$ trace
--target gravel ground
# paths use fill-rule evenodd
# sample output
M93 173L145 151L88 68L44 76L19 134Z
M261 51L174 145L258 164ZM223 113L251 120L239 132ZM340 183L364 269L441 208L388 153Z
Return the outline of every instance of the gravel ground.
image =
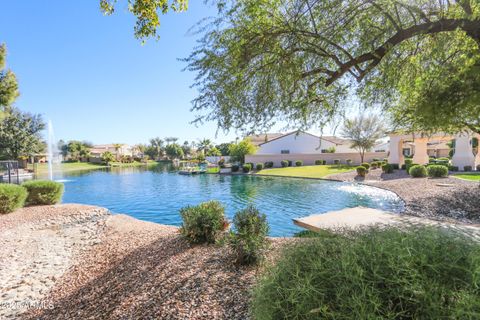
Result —
M358 179L355 172L348 172L328 176L327 178L345 181L355 181L361 183L386 189L394 192L400 196L406 203L405 214L429 218L438 220L453 221L460 221L466 223L480 223L480 193L479 184L475 182L463 180L451 177L443 178L412 178L403 170L397 170L392 174L383 174L380 169L371 170L365 179Z
M2 291L0 295L6 294L12 302L24 302L27 298L35 302L29 304L40 308L12 308L12 304L6 304L0 311L0 318L23 319L248 319L248 309L249 293L261 268L235 266L230 252L224 246L192 246L179 235L177 228L137 220L126 215L109 215L105 209L76 205L53 206L25 208L12 214L0 216L1 241L10 247L1 265L2 269L0 277ZM273 259L278 248L293 239L272 238L268 259ZM36 240L43 249L34 248L28 249ZM16 262L12 267L7 265L12 259ZM37 263L38 257L42 257L42 264ZM21 294L28 291L28 297Z

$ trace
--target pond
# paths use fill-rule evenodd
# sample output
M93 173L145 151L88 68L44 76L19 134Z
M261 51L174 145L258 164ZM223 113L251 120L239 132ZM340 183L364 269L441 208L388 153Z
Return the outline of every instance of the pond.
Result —
M201 202L211 200L219 200L225 205L227 217L231 220L235 212L251 203L256 205L268 218L271 236L290 236L302 229L293 224L292 219L298 217L356 206L364 206L397 212L403 209L403 201L392 192L372 187L355 184L321 180L311 180L290 178L245 176L224 176L209 174L186 176L175 173L169 165L160 165L149 168L120 168L58 175L54 178L65 183L64 203L76 203L96 205L105 207L115 213L124 213L139 219L159 223L179 226L181 222L178 209L188 205L195 205Z

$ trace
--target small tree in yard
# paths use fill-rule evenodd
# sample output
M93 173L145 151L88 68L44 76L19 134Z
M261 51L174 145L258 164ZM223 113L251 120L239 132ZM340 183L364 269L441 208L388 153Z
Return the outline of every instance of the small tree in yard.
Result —
M361 116L346 120L342 132L342 136L351 140L352 142L351 147L355 149L359 152L361 158L361 162L364 163L364 156L367 151L374 147L377 140L381 138L385 131L383 126L379 117L374 115L366 116L361 115Z
M238 143L232 144L229 147L229 153L233 160L241 162L243 164L245 161L245 156L248 155L253 154L257 151L257 147L252 143L250 139L245 139Z
M107 151L102 154L102 160L108 165L111 161L112 163L115 159L114 155L111 152Z

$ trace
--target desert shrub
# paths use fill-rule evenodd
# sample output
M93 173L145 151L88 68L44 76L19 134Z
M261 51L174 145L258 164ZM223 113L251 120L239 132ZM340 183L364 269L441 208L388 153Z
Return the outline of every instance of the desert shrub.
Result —
M409 170L408 172L411 176L415 178L420 177L426 177L427 175L427 170L425 166L421 165L413 165Z
M427 168L427 173L429 177L446 177L448 174L448 168L442 165L429 165Z
M287 160L282 160L281 162L281 166L284 167L288 167L289 165L289 161Z
M0 214L10 213L23 206L27 197L27 190L21 186L10 184L0 184Z
M28 194L26 201L26 205L52 205L60 202L63 194L64 188L63 184L58 182L43 180L32 180L32 181L23 182L22 186L27 190Z
M350 159L346 159L346 164L350 166L351 164L352 166L352 160Z
M383 173L390 174L394 172L394 168L392 164L384 164L383 166L382 164L382 169Z
M344 236L335 236L318 234L313 238L298 242L284 249L278 261L270 266L259 280L253 290L252 311L254 319L476 319L480 311L480 301L478 297L478 270L480 270L480 247L477 242L448 230L428 228L418 228L403 230L393 229L373 229Z
M340 164L340 160L339 159L335 159L334 158L333 163L336 165Z
M302 166L303 165L303 161L300 160L296 160L298 161L295 161L295 165L298 166Z
M364 166L358 166L356 169L357 175L363 177L365 177L368 171Z
M264 166L264 164L262 163L257 163L256 166L256 170L258 171L263 170Z
M239 165L235 164L233 166L232 164L231 171L234 172L238 172L240 168Z
M272 168L274 164L273 162L269 161L267 162L265 162L265 168Z
M188 206L180 209L180 214L183 222L180 231L191 243L214 243L220 233L225 230L228 225L224 214L225 210L221 203L217 201L209 201L207 202L203 202L196 206Z
M315 165L322 165L323 164L323 160L315 160Z
M243 165L242 168L243 172L246 173L250 172L252 169L252 165L249 163L247 163Z
M390 165L392 166L394 170L399 170L400 168L399 164L397 163L391 163Z
M450 166L448 167L449 171L455 172L459 171L459 167L457 166Z
M464 171L466 171L467 172L472 171L472 166L468 165L466 166L464 166Z
M265 214L261 214L252 204L245 209L237 212L234 217L233 221L234 229L230 234L229 239L229 244L236 256L236 262L239 264L252 264L257 262L261 258L267 243L266 237L269 229Z
M370 164L369 163L365 163L365 162L360 165L362 166L366 169L368 169L366 170L370 169Z

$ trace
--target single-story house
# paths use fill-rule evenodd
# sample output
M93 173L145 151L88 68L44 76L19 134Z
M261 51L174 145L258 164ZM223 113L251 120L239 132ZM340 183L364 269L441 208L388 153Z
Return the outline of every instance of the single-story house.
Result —
M100 158L101 157L103 153L107 152L107 151L111 153L116 157L127 156L135 156L133 148L129 145L127 144L123 144L117 149L114 144L105 144L103 145L95 145L91 148L90 149L90 153L92 157Z

